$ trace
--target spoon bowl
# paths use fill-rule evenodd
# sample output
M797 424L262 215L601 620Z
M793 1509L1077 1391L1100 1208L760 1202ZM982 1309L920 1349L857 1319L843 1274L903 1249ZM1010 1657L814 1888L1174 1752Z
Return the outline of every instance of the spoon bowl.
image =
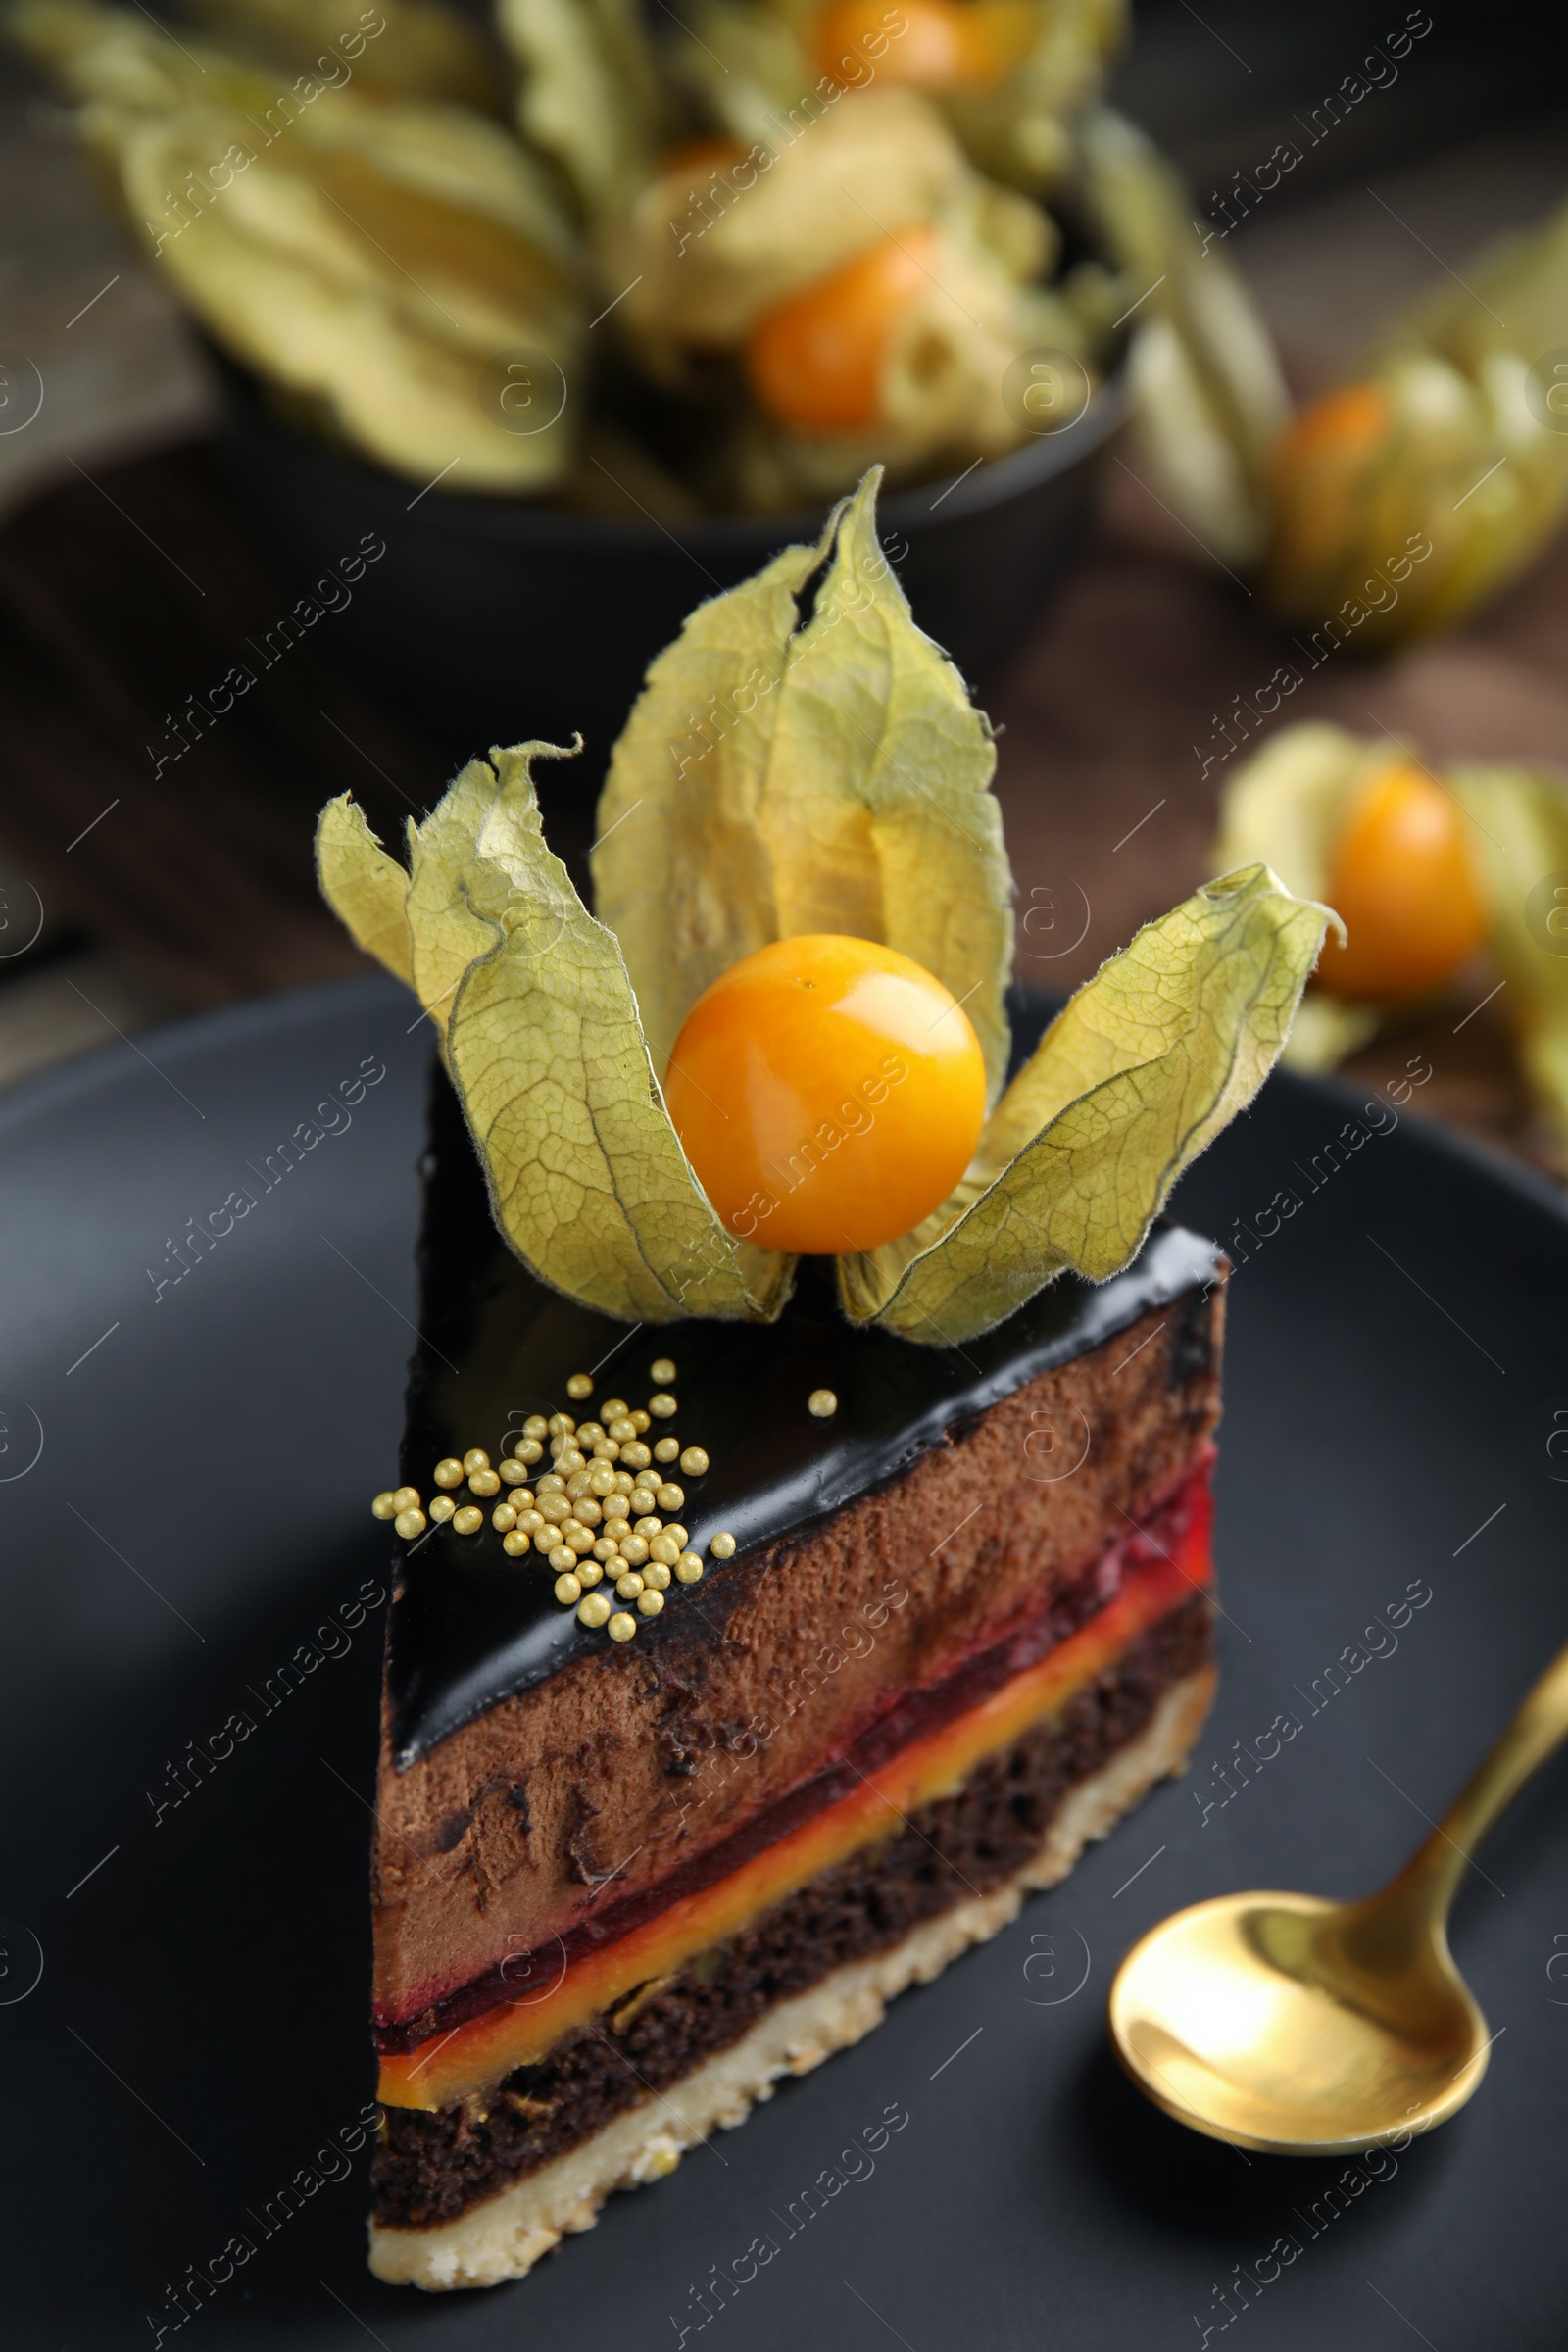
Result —
M1134 2082L1168 2115L1208 2136L1270 2154L1336 2154L1434 2128L1465 2104L1485 2076L1492 2036L1447 1949L1446 1915L1473 1849L1519 1788L1568 1735L1568 1647L1531 1690L1506 1731L1433 1834L1387 1888L1348 1905L1282 1890L1221 1896L1179 1912L1153 1928L1126 1956L1111 1986L1108 2021L1117 2055Z
M1149 1933L1123 1962L1110 1995L1110 2026L1116 2052L1133 2080L1166 2114L1210 2136L1264 2153L1343 2154L1442 2122L1473 2093L1487 2069L1489 2037L1484 2018L1446 1953L1416 2016L1401 2014L1384 1997L1385 1984L1358 1984L1332 1962L1359 1909L1299 1894L1264 1891L1216 1898L1177 1913Z

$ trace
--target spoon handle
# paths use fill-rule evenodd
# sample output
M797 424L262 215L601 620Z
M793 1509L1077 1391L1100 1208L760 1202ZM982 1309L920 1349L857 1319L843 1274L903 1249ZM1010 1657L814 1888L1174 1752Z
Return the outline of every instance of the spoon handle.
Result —
M1568 1736L1568 1649L1564 1648L1532 1688L1499 1739L1426 1842L1417 1851L1401 1876L1407 1882L1419 1880L1428 1902L1439 1917L1446 1912L1472 1852L1521 1788Z

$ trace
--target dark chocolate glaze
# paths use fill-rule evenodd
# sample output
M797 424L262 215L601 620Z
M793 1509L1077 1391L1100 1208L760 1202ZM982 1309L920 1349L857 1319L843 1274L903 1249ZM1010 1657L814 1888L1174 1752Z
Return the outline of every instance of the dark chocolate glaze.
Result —
M586 1420L610 1395L643 1406L655 1386L648 1367L662 1355L676 1361L679 1416L647 1432L705 1447L712 1467L697 1480L670 1466L687 1498L678 1515L700 1553L719 1530L734 1534L738 1555L823 1523L854 1499L894 1482L922 1453L1040 1374L1074 1358L1213 1276L1221 1261L1212 1245L1176 1226L1157 1226L1133 1265L1101 1288L1069 1275L1055 1280L995 1330L958 1348L931 1348L849 1325L839 1309L827 1261L802 1261L795 1298L772 1326L688 1321L632 1329L548 1290L511 1253L495 1228L473 1146L448 1083L438 1070L433 1081L420 1260L419 1338L411 1368L401 1477L430 1499L434 1463L479 1446L498 1461L529 1413L567 1410ZM387 1648L394 1763L400 1772L503 1699L527 1690L589 1650L613 1646L554 1600L552 1573L540 1554L509 1558L486 1508L483 1529L466 1539L440 1525L400 1551ZM673 1584L662 1616L642 1622L628 1652L660 1640L707 1588ZM822 1386L837 1394L839 1410L827 1421L808 1414L807 1396ZM577 1371L595 1374L594 1397L573 1405L564 1384Z

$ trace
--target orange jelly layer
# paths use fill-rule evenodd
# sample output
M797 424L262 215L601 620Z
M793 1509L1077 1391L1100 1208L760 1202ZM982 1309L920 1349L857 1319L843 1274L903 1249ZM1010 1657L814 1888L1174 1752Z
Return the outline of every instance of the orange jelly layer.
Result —
M737 1933L819 1873L889 1833L913 1808L956 1792L975 1767L1046 1720L1168 1611L1211 1579L1206 1509L1196 1514L1176 1554L1131 1570L1115 1596L1081 1629L978 1704L865 1776L858 1787L716 1883L679 1900L615 1942L576 1960L543 1997L501 2004L413 2051L382 2056L377 2096L386 2105L435 2110L494 2083L512 2070L541 2060L561 2037L655 1976L668 1975L710 1946Z

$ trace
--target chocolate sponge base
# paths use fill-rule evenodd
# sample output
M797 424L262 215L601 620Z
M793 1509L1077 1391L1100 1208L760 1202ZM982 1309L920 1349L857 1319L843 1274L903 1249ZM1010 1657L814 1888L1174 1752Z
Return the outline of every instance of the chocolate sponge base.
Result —
M517 2070L487 2095L432 2113L392 2107L376 2163L372 2264L383 2277L437 2287L519 2275L566 2229L587 2228L609 2188L669 2169L683 2140L678 2116L697 2123L679 2086L714 2075L716 2062L760 2037L788 2011L807 2058L785 2048L743 2099L741 2113L780 2071L799 2071L877 2023L885 1997L1007 1922L1027 1889L1064 1876L1087 1838L1102 1835L1159 1775L1179 1770L1210 1701L1212 1620L1209 1601L1200 1594L1169 1612L1049 1721L975 1769L959 1792L919 1808L895 1835L818 1876L795 1895L672 1977L636 1989L608 2014L567 2034L544 2062ZM574 2217L551 2221L554 2175ZM745 2065L719 2085L732 2104L744 2087ZM879 1972L865 1967L902 1953L912 1965ZM839 2032L847 1999L851 2018L875 2007L853 2032ZM838 1987L811 2021L809 1994ZM602 2140L611 2168L582 2162ZM947 1919L958 1936L930 1934Z

